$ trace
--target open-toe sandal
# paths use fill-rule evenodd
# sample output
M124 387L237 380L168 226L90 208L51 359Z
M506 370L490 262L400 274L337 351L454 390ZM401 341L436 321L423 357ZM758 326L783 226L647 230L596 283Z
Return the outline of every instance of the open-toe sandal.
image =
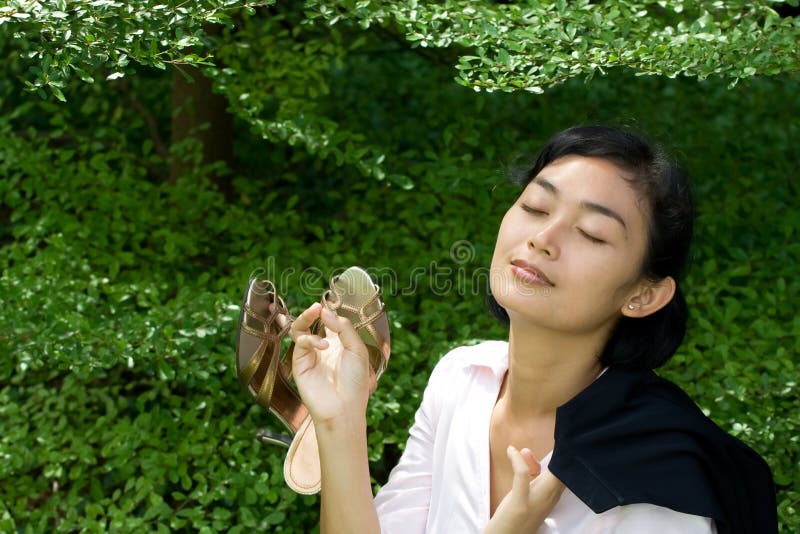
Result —
M374 283L366 271L358 267L350 267L339 275L331 278L330 289L325 292L322 298L323 306L350 320L368 349L370 364L377 380L386 368L390 355L390 333L389 324L384 305L380 297L380 287ZM284 478L288 486L298 493L305 494L314 494L321 490L321 473L316 435L311 417L307 416L298 429L288 451L284 465ZM325 338L325 329L321 321L316 321L311 328L311 332Z
M242 300L236 347L236 365L238 380L257 404L268 410L280 420L291 434L295 434L308 418L308 412L297 393L290 385L290 367L281 360L280 356L283 338L287 335L293 319L281 298L277 295L274 285L268 280L251 279ZM287 446L291 443L291 437L261 429L258 437L264 441Z

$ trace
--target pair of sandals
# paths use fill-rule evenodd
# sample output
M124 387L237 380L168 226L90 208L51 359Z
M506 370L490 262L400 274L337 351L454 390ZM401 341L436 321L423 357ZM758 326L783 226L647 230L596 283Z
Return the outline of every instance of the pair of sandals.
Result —
M281 349L294 319L277 293L274 284L268 280L251 279L242 301L236 348L236 367L239 381L255 402L275 415L292 434L294 438L262 430L257 437L265 441L290 447L284 463L284 478L288 486L301 495L319 493L321 486L321 472L317 441L313 422L307 409L296 391L291 385L291 366L294 343L290 344L284 356L281 356ZM370 365L377 380L385 369L390 356L390 335L388 319L380 295L380 288L372 280L367 272L358 267L350 267L338 276L333 277L321 300L323 306L350 320L368 349ZM324 338L326 334L322 322L318 319L311 327L311 333Z

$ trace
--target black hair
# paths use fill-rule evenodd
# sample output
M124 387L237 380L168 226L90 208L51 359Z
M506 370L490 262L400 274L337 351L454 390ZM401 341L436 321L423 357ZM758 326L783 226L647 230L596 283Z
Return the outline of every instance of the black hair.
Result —
M513 177L512 181L524 187L534 179L545 166L562 157L572 155L601 158L610 161L626 173L625 177L646 205L648 216L648 242L641 268L642 275L655 282L669 276L676 280L676 291L670 302L657 312L641 318L620 317L599 357L604 366L640 369L653 369L662 365L673 355L684 339L688 314L688 308L679 282L688 267L694 218L694 209L688 176L664 150L640 135L624 130L607 126L585 125L567 129L556 134L546 142L532 167ZM509 315L489 292L488 303L491 312L505 325L509 325Z

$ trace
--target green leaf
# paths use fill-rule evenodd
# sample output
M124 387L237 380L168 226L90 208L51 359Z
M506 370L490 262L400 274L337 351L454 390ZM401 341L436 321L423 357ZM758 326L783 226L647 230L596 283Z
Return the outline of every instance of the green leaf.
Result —
M62 102L66 102L66 99L62 91L57 87L53 85L50 85L49 87L51 91L56 98Z

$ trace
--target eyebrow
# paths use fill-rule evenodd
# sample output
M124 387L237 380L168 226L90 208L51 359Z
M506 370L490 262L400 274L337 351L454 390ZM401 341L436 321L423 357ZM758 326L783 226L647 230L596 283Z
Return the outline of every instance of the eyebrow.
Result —
M606 206L592 202L587 201L583 201L579 204L582 208L588 210L604 215L613 219L620 223L625 231L627 232L627 227L623 218L616 212ZM533 179L533 183L537 184L550 193L555 196L559 196L559 190L550 182L546 179L540 176Z

